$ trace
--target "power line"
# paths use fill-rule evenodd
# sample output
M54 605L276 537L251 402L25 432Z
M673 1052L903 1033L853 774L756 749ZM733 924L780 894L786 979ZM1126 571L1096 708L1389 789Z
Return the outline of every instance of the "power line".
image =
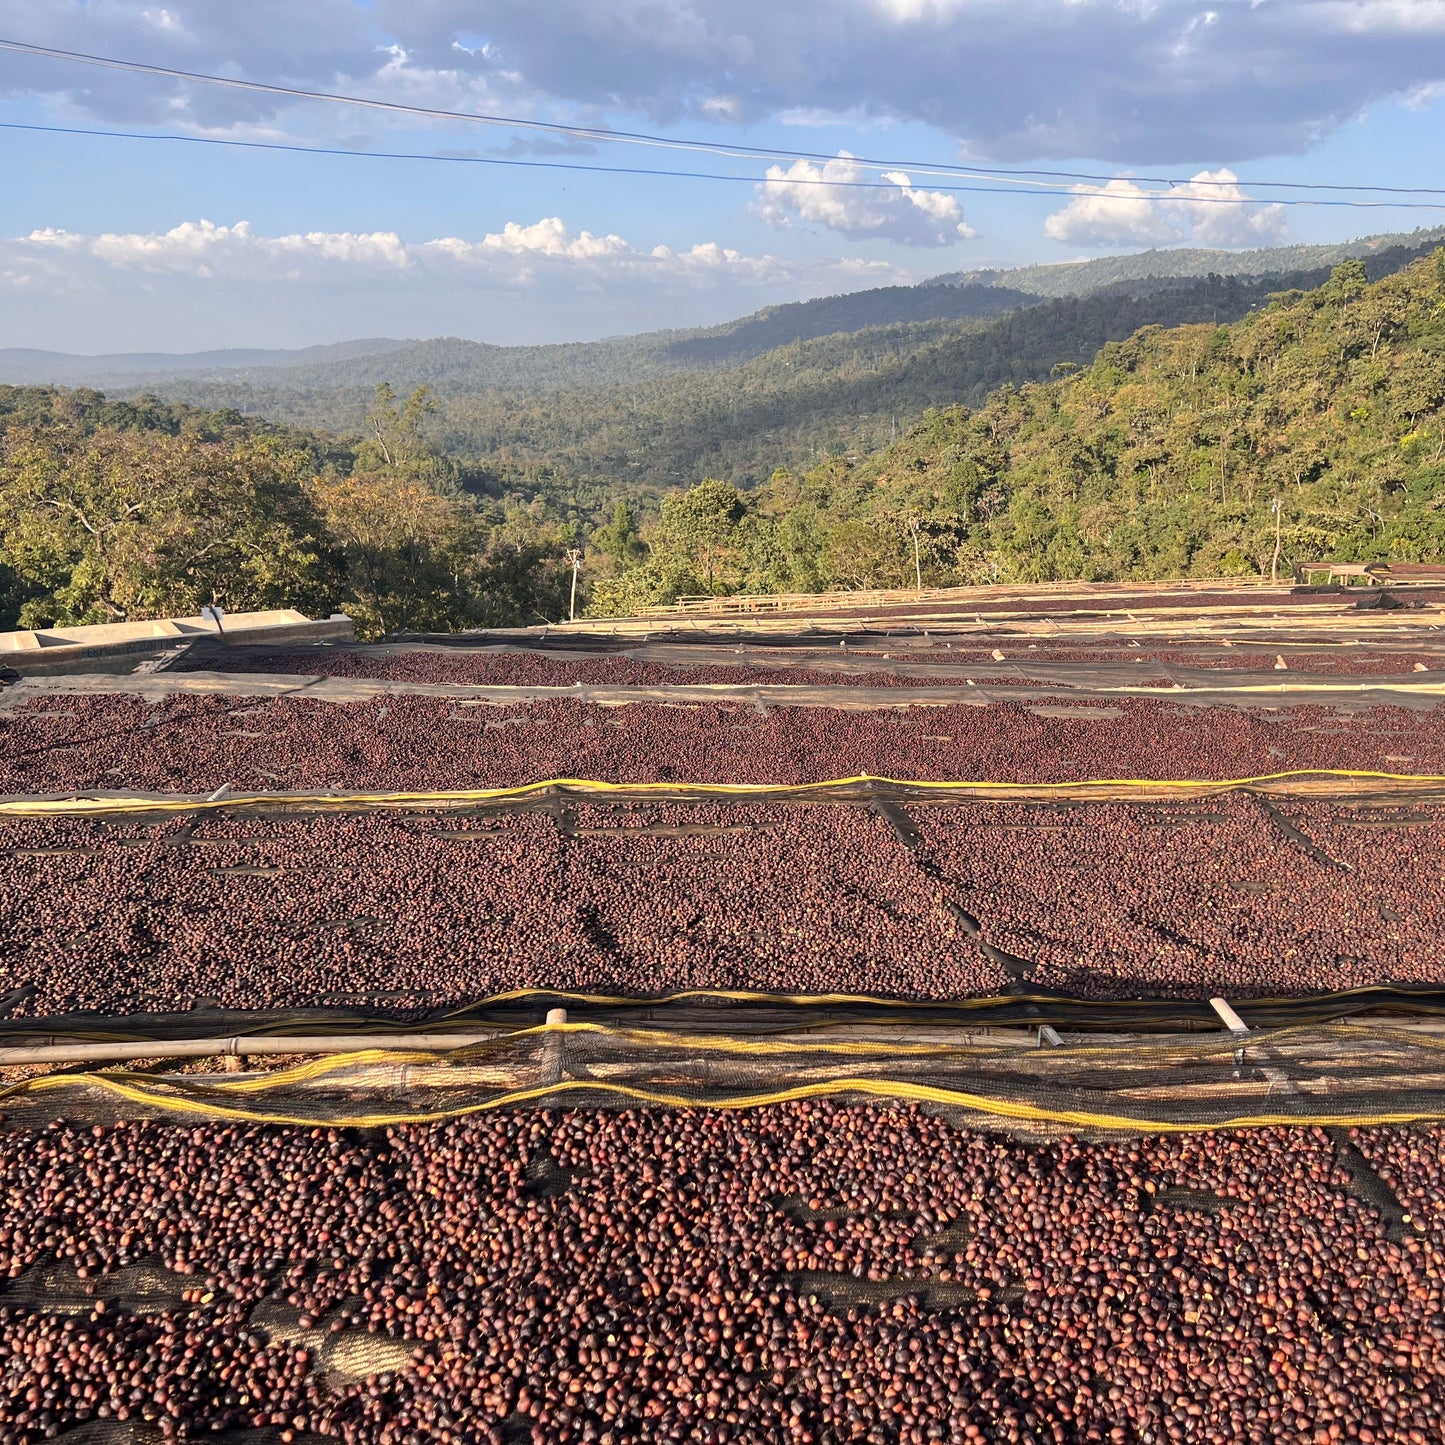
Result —
M713 172L496 157L325 147L157 132L130 132L0 121L0 130L122 140L167 142L315 156L428 162L723 182L756 186L770 184L856 189L895 190L898 183L887 180L842 180L819 177L792 178L771 182L752 176ZM1210 204L1245 206L1273 205L1312 208L1392 209L1445 211L1445 203L1409 201L1286 198L1274 199L1186 195L1146 191L1124 193L1061 187L1031 194L1053 198L1088 197L1123 202ZM998 185L942 184L932 188L947 193L1021 196L1020 191Z
M825 153L688 140L656 134L542 121L477 112L455 111L215 75L2 39L0 49L73 63L300 100L323 101L424 118L539 131L579 139L700 152L732 159L832 161L839 157ZM1050 186L1051 182L1108 182L1125 178L1097 173L972 166L961 164L850 157L853 163L869 169L907 170L928 175L965 175L1022 185ZM1249 185L1269 189L1404 195L1445 195L1445 189L1354 184L1143 176L1126 178L1135 182L1176 187ZM1230 196L1229 203L1242 203Z

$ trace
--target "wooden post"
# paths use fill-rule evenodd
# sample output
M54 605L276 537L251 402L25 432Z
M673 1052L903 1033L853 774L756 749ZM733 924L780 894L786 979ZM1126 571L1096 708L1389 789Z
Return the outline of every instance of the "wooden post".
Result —
M567 1012L565 1008L555 1008L548 1011L545 1022L548 1033L544 1053L544 1067L547 1083L556 1084L561 1082L563 1077L563 1059L562 1055L563 1039L561 1028L567 1021Z
M573 568L569 608L569 622L575 622L575 610L578 575L582 554L579 548L569 549L568 558L572 563Z
M1241 1039L1249 1033L1248 1027L1226 1000L1221 997L1213 997L1209 1001L1211 1007L1234 1037ZM1244 1048L1240 1047L1235 1054L1236 1069L1242 1067L1244 1059Z

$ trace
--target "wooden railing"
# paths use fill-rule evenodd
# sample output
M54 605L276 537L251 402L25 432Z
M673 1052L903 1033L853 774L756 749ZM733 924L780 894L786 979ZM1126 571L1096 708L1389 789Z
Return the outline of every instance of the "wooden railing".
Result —
M1345 563L1321 560L1295 563L1292 570L1296 582L1308 584L1312 577L1322 572L1326 574L1327 585L1335 580L1361 579L1369 585L1384 585L1404 583L1445 583L1445 564L1391 562Z
M640 617L672 617L694 615L736 615L871 608L933 602L983 603L997 600L1072 595L1107 597L1114 594L1135 595L1158 591L1215 591L1291 585L1287 582L1274 584L1263 578L1233 578L1101 583L1074 581L1053 583L981 585L921 589L909 588L853 590L812 593L772 594L737 594L721 596L683 596L674 603L643 608L636 615Z

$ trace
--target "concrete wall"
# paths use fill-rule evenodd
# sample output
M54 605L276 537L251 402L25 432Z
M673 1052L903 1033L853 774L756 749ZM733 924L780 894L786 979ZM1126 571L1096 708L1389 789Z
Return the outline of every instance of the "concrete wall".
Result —
M293 608L225 615L219 628L210 618L190 617L0 633L0 665L27 675L75 671L128 671L138 662L198 638L249 645L274 642L279 645L355 640L352 620L339 612L324 620L312 620Z

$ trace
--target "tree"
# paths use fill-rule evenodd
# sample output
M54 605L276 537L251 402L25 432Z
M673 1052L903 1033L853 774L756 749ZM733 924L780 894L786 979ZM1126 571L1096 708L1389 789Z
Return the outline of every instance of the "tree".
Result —
M707 593L713 593L732 573L739 558L738 524L745 513L745 502L735 486L715 479L706 479L688 491L665 496L661 508L661 519L652 549L674 563L683 560L700 579Z
M584 615L590 617L636 616L648 607L672 604L681 596L695 593L699 586L698 578L680 560L655 557L617 576L593 582Z
M402 468L413 467L431 459L431 454L422 437L422 426L425 418L438 410L438 403L429 387L424 385L415 389L401 406L397 406L395 390L388 381L377 385L373 401L366 414L366 429L382 461L387 467Z
M903 585L907 566L896 536L860 520L840 522L826 533L823 540L822 571L826 587L845 589L870 589Z
M476 549L480 539L471 534L470 519L460 504L442 497L423 484L382 473L355 473L348 477L317 478L311 488L331 534L337 539L345 559L351 591L359 606L357 620L364 634L437 627L439 618L456 609L462 590L457 562Z
M592 547L611 559L618 570L623 571L642 562L646 558L648 550L638 531L632 510L627 501L623 500L616 503L611 522L594 530L592 534Z
M0 560L28 597L18 611L21 625L39 626L121 621L156 615L192 615L209 602L239 611L280 606L323 607L336 600L339 578L324 524L301 483L307 458L267 438L232 445L200 444L167 433L99 431L87 437L53 427L10 429L0 439Z

